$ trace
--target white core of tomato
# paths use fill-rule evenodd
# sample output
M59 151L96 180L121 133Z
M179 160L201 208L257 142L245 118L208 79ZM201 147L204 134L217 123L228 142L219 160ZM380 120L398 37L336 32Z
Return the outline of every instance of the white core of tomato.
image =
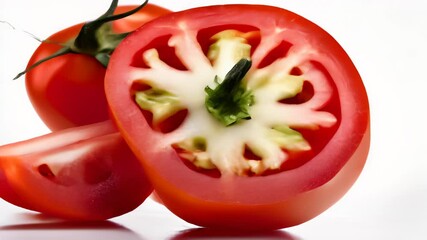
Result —
M210 47L207 57L203 52L196 38L197 33L183 28L180 34L176 34L170 38L169 45L175 48L176 54L188 70L177 70L161 60L156 49L151 49L144 52L142 56L149 68L134 68L129 81L147 84L154 89L161 89L169 95L175 96L178 101L156 101L155 96L150 96L151 108L166 108L170 111L160 111L162 116L154 116L154 119L159 121L173 115L180 109L188 109L188 116L177 129L164 135L164 139L158 149L163 149L165 145L179 146L185 150L180 156L193 162L196 166L209 169L216 168L223 174L247 175L248 173L260 174L269 169L278 169L288 158L288 154L282 150L305 151L310 149L309 143L293 127L314 129L333 126L337 120L335 116L328 112L319 110L332 96L332 89L325 75L308 61L315 51L305 46L293 45L286 56L261 69L256 68L259 58L259 52L255 52L256 62L245 77L246 86L254 94L255 102L249 109L251 118L226 127L213 117L205 108L205 86L215 86L214 80L217 75L221 80L241 58L250 58L250 46L246 40L252 33L243 33L233 30L222 31L212 38L217 41ZM300 104L285 104L278 101L297 95L302 91L304 81L309 81L314 89L314 96L309 100ZM261 42L257 49L272 49L280 43L279 34L277 39L271 38ZM247 147L261 159L247 159L244 153ZM297 76L289 74L294 67L299 67L304 74ZM203 139L202 147L198 146L194 139ZM143 95L143 102L148 99Z

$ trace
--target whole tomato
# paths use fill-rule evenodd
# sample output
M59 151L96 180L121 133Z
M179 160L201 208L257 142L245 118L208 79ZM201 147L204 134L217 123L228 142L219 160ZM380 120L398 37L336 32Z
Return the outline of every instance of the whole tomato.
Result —
M109 56L118 44L127 34L150 20L169 13L167 9L151 4L145 3L139 6L117 6L118 0L114 0L106 14L91 22L78 24L62 30L49 37L36 49L28 63L26 71L18 75L26 74L26 87L30 100L36 111L45 124L52 130L57 130L94 123L107 120L109 116L106 99L104 92L104 77Z

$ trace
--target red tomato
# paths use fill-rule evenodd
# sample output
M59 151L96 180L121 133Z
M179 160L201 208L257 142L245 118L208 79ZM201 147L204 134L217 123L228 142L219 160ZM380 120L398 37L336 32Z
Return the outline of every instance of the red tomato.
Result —
M24 208L63 218L82 220L103 220L124 214L134 209L142 203L153 190L145 175L139 162L130 150L110 120L100 123L59 131L21 142L0 146L0 197L11 203Z
M112 115L124 138L142 163L157 194L171 211L188 222L205 227L262 230L283 228L303 223L323 212L341 198L358 178L366 160L370 143L369 107L366 92L360 76L347 54L331 36L317 25L292 12L271 6L251 5L226 5L197 8L171 14L148 23L126 38L113 53L106 74L106 93Z
M30 70L26 75L26 86L29 97L36 111L46 125L52 130L57 130L94 123L109 119L108 109L105 97L104 88L104 83L105 67L101 64L92 56L83 54L68 53L45 62ZM51 36L36 49L28 64L28 67L41 60L57 52L62 47L58 43L68 43L77 36L83 24L79 24L60 31ZM133 31L141 25L155 18L169 13L169 10L152 4L148 4L135 14L113 22L113 29L114 33L121 33ZM117 14L129 11L138 6L120 6L115 10Z

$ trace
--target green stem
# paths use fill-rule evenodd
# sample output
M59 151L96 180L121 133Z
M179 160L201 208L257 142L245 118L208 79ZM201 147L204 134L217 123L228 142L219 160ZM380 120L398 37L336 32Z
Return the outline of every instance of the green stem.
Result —
M247 59L241 59L226 75L224 80L219 84L218 77L215 77L215 80L218 84L214 90L206 86L205 90L207 94L205 101L206 108L213 116L226 126L234 124L243 119L247 120L251 118L249 112L249 108L254 102L254 98L251 92L247 90L243 83L243 80L246 74L249 70L251 66L251 61Z
M131 15L137 12L148 4L148 0L146 0L139 6L127 12L115 15L113 15L118 5L118 0L113 0L108 10L100 17L83 25L79 33L75 39L69 42L61 44L63 47L52 55L38 61L21 72L13 79L17 79L39 65L56 57L70 53L85 54L95 57L105 68L107 66L112 53L118 45L130 32L117 34L113 32L111 22ZM46 39L41 42L48 42Z
M135 13L144 7L148 2L148 0L145 0L143 4L142 4L136 8L124 13L116 15L112 15L117 7L118 0L113 0L108 10L99 18L84 25L81 30L74 42L72 46L73 51L80 53L84 53L89 54L95 56L100 50L104 52L109 50L113 51L120 41L124 39L129 33L113 34L111 32L111 26L106 24L107 23L129 16ZM113 45L113 47L109 46L105 48L101 45L107 45L102 42L104 39L108 45ZM99 33L105 33L104 38L103 39L96 35Z

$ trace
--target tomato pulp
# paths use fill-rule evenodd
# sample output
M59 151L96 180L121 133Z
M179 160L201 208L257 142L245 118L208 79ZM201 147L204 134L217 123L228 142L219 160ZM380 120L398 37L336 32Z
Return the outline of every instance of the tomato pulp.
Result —
M138 207L152 191L152 187L147 178L139 162L128 147L111 121L107 121L98 123L64 130L16 143L0 146L0 197L13 204L24 208L66 219L81 220L103 220L124 214Z
M107 70L105 84L107 98L113 118L126 141L142 163L157 194L171 211L188 222L205 227L262 230L284 228L302 223L320 214L341 198L357 179L367 158L370 136L368 99L361 78L351 60L339 44L323 29L295 13L277 7L258 5L224 5L191 9L164 16L144 25L123 41L113 54Z

